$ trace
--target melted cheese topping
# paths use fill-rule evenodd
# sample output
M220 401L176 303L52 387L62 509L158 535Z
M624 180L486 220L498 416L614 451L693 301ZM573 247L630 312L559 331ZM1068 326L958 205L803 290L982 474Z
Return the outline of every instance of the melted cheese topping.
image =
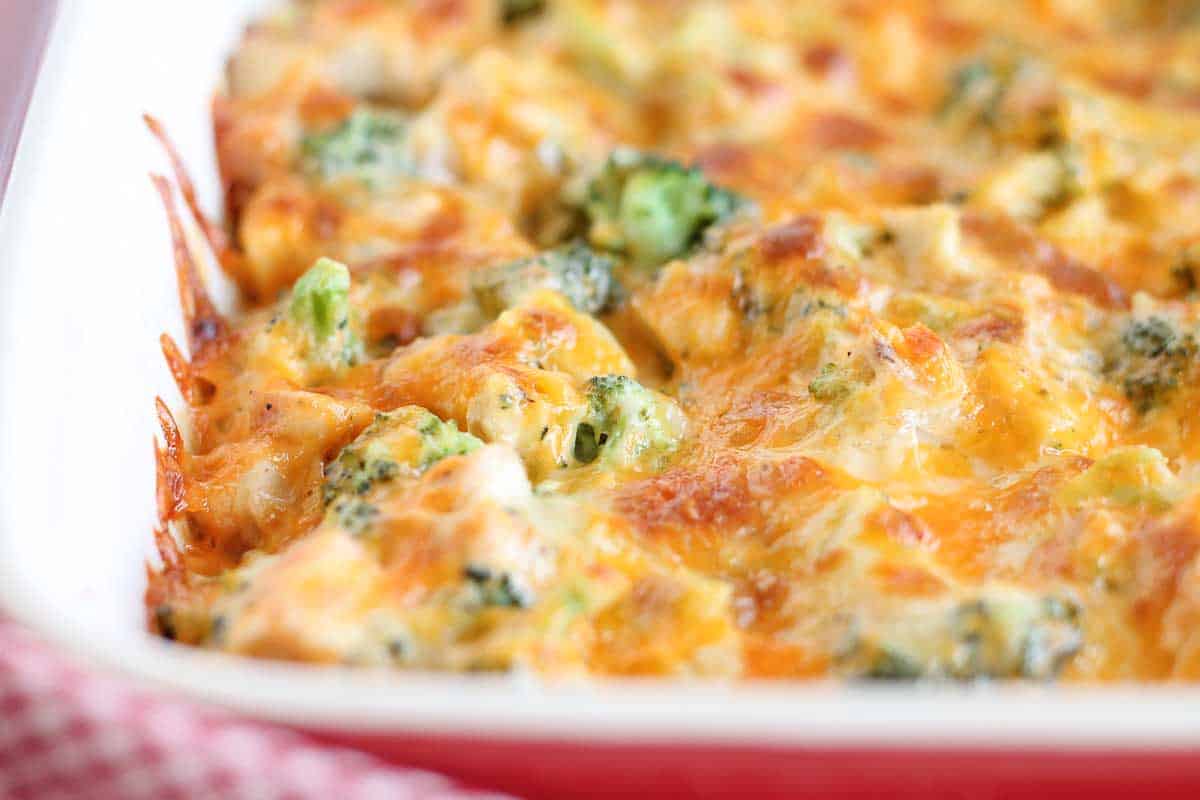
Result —
M247 311L230 321L212 309L184 246L178 252L191 358L166 338L163 346L187 405L187 437L160 403L165 439L158 453L161 564L150 569L147 609L152 630L191 644L259 657L456 670L531 670L541 673L965 679L1200 679L1200 139L1200 9L1196 3L1077 0L857 2L562 0L523 4L493 0L297 0L248 28L213 107L230 234L206 226L222 265L243 291Z

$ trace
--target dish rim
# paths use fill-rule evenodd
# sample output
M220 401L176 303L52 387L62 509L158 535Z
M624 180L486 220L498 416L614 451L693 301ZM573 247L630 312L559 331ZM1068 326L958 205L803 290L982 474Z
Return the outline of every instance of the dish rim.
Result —
M836 682L717 682L620 679L550 682L523 673L505 676L422 673L259 661L162 642L148 635L135 648L121 650L42 609L19 576L0 582L0 602L10 615L87 667L98 668L157 692L170 692L252 717L308 729L366 734L476 737L585 743L661 743L680 745L964 750L1048 748L1067 751L1193 751L1200 747L1199 688L1125 684L1107 687L1031 686L1013 684L852 686Z

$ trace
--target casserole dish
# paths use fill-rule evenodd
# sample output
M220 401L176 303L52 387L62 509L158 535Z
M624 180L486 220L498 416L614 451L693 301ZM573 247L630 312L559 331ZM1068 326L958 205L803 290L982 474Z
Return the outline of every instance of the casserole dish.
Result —
M206 103L214 75L257 3L232 1L198 7L171 7L145 2L64 6L30 111L0 224L0 596L11 614L72 653L137 681L531 796L639 796L689 791L698 796L794 796L804 791L841 796L925 796L958 793L1041 796L1053 788L1114 798L1153 782L1158 796L1192 796L1200 781L1200 722L1192 709L1200 694L1192 689L978 687L871 687L786 683L744 685L617 682L545 686L517 677L392 674L250 662L178 648L144 633L140 605L153 511L148 501L152 479L153 393L172 396L170 378L157 353L157 335L164 330L181 339L168 237L146 172L165 170L161 155L140 124L145 110L167 120L210 208L218 204ZM140 35L131 39L129 19L137 17Z

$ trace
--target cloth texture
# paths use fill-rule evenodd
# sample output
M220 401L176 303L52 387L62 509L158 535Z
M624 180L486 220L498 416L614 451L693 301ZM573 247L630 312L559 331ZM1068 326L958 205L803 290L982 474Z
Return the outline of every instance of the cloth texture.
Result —
M0 798L7 800L301 800L330 799L493 800L501 795L464 789L446 777L426 771L394 766L353 750L322 745L283 727L243 720L225 712L211 710L128 686L119 680L79 668L13 622L0 618Z

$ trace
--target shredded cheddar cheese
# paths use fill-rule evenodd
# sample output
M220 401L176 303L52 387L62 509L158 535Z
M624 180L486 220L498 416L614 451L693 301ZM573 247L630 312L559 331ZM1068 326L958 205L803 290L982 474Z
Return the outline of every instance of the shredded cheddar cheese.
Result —
M159 401L158 548L146 595L149 628L179 642L256 657L441 670L527 670L543 675L650 675L782 678L1087 681L1200 680L1200 3L1112 0L727 2L623 0L295 0L248 27L212 105L228 227L207 222L180 167L182 196L246 302L237 317L223 316L209 300L164 181L189 339L185 350L164 336L163 348L184 400L185 426Z

